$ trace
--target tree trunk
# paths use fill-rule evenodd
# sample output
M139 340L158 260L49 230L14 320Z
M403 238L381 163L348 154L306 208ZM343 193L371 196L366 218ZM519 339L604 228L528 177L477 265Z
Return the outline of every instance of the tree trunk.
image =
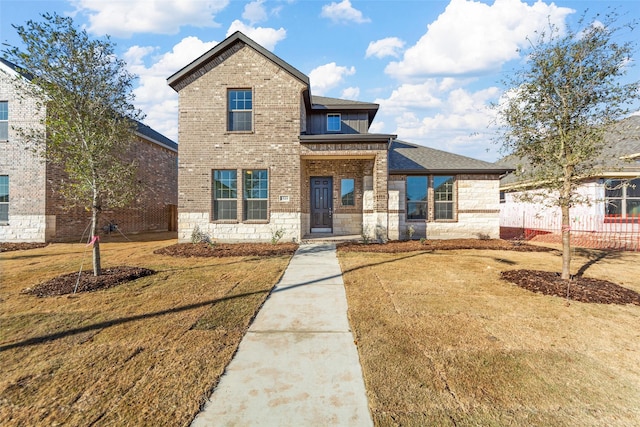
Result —
M570 215L569 217L570 207L567 205L561 206L562 218L562 270L561 277L564 281L570 279L571 248L570 243L571 232L570 223Z
M101 274L100 244L99 239L99 227L98 229L99 221L100 207L96 196L94 196L92 211L91 238L91 242L93 242L93 268L94 276L100 276Z

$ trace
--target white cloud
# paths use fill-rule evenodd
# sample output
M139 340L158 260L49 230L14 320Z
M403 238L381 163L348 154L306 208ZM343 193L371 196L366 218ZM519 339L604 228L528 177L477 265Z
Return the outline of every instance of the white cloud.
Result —
M377 120L383 123L394 123L391 129L382 126L372 127L371 132L385 132L399 135L400 139L455 153L463 153L468 156L489 161L496 161L497 148L493 142L495 112L489 107L490 103L498 100L501 92L496 86L472 92L465 88L469 80L447 78L445 79L429 79L421 84L402 84L385 99L378 99L374 102L381 104Z
M129 37L136 33L178 34L181 26L188 25L198 27L218 27L219 25L214 21L215 15L228 5L229 0L139 0L117 1L91 0L71 0L76 9L75 13L80 13L88 15L89 22L88 31L94 34L107 34L119 37Z
M316 95L324 95L331 89L337 86L343 82L345 77L351 75L355 74L355 67L349 67L339 66L334 62L317 67L308 74L310 80L312 93Z
M240 31L260 45L268 50L273 51L275 48L276 44L286 38L286 30L283 28L278 29L258 27L253 27L245 24L238 20L234 20L227 31L227 37L237 31Z
M341 94L341 98L351 100L358 100L360 94L360 90L359 87L348 87L343 90Z
M177 142L178 130L178 94L167 85L167 78L215 46L218 42L204 42L195 37L187 37L174 46L172 50L150 58L151 65L146 66L144 62L158 49L151 47L132 46L125 54L124 58L128 65L128 69L133 73L139 76L139 85L134 91L136 106L146 114L144 123Z
M361 23L366 23L371 21L370 19L363 16L362 12L352 7L350 0L344 0L339 3L333 2L322 7L321 17L328 18L335 23L346 23L350 22Z
M404 48L405 42L400 39L396 37L390 37L379 40L370 43L366 51L366 58L373 56L378 58L382 58L388 56L398 57L400 55L400 51Z
M267 18L267 14L266 10L264 6L264 0L257 0L252 2L245 5L243 13L242 18L250 22L251 26L258 22L265 21Z
M574 10L538 1L531 5L519 0L497 0L491 5L471 0L452 0L443 13L428 27L427 31L416 44L405 51L403 59L398 62L391 62L386 69L386 73L403 81L410 81L421 76L434 76L476 74L498 69L504 62L517 58L517 48L523 46L528 36L532 36L535 30L546 27L550 22L563 29L565 17Z

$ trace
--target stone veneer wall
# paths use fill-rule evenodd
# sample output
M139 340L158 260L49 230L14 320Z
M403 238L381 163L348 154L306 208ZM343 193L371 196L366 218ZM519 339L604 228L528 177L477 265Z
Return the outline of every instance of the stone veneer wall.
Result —
M219 239L234 235L261 240L270 240L272 230L280 227L286 229L286 239L301 239L302 235L300 223L301 189L300 151L301 107L300 97L305 84L247 45L238 45L224 54L223 58L205 66L208 70L179 88L180 111L179 118L180 162L179 169L179 241L188 241L195 225ZM242 221L242 197L238 201L238 219L233 221L213 221L212 206L212 171L218 169L232 169L237 171L240 186L243 169L267 169L269 174L268 221ZM228 89L253 89L253 130L249 132L227 132L227 93Z
M8 113L9 133L7 141L0 141L0 175L7 175L9 179L9 223L0 223L0 242L42 242L46 240L47 226L47 218L45 214L45 189L46 171L45 164L39 155L34 153L26 143L20 139L13 127L45 131L40 122L43 113L37 107L35 100L22 97L16 91L13 83L14 73L4 73L4 66L0 66L0 101L8 101Z
M495 175L456 175L456 201L455 214L456 220L450 221L406 221L405 190L405 176L391 176L389 186L390 238L406 239L409 226L413 226L414 230L413 239L425 237L433 239L474 238L499 238L499 177Z

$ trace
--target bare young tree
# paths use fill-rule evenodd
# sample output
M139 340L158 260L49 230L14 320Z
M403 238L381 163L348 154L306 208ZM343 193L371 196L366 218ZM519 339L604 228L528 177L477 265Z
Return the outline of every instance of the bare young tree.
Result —
M618 25L618 12L613 11L605 16L596 16L589 20L583 15L576 29L568 28L565 33L551 23L547 30L536 34L536 38L530 41L530 47L520 52L526 59L526 64L507 78L506 85L512 89L498 107L498 114L503 124L502 147L505 152L526 161L529 166L523 177L544 192L547 202L560 208L562 217L562 279L569 279L571 258L570 239L570 207L585 202L576 191L581 180L597 173L596 159L606 145L604 133L614 123L629 113L631 105L639 98L639 82L623 83L622 78L631 64L635 46L634 41L623 41L625 30L633 31L635 24Z
M44 13L42 22L29 21L23 26L14 26L24 46L10 46L2 52L20 68L23 82L16 78L16 88L36 100L38 107L44 111L43 120L44 133L29 129L17 129L18 133L29 143L40 148L45 160L62 169L67 177L59 186L68 207L80 206L91 212L91 239L93 243L93 275L101 275L100 246L98 237L100 213L106 207L122 207L130 203L136 194L136 164L125 159L130 145L135 138L136 120L142 120L142 113L133 106L132 84L135 77L126 70L124 62L116 57L113 44L108 37L102 40L92 40L85 31L75 28L72 18ZM24 77L28 78L31 84L24 84Z

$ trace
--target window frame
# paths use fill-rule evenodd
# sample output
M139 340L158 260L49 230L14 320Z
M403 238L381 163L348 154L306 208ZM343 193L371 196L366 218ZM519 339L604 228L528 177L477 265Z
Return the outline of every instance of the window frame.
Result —
M269 220L269 169L245 169L242 171L243 213L243 222L263 222ZM253 178L253 181L258 183L257 188L250 184L248 180L248 175L256 176L265 173L264 177ZM253 213L257 210L250 206L257 202L260 207L258 212L264 212L264 216L254 216Z
M433 175L431 179L434 194L433 199L434 206L433 207L433 221L451 221L455 220L455 206L454 202L455 184L455 176L449 175ZM439 192L440 185L446 185L450 181L451 181L447 191L444 194L447 198L446 200L440 200L439 197L444 193ZM447 210L447 217L439 217L440 208L445 205L450 206ZM445 180L436 188L436 179L442 178Z
M640 221L640 213L636 214L629 214L629 202L633 201L640 207L640 194L629 196L628 191L630 186L633 186L633 190L640 191L640 178L629 179L623 178L612 178L604 180L604 208L605 220L610 222L619 221L631 221L635 222ZM616 201L619 202L620 213L610 213L610 208ZM608 192L619 192L619 195L609 195ZM617 182L617 184L611 186L611 182Z
M227 131L237 133L249 133L253 132L254 126L253 119L254 117L253 112L254 92L252 88L231 88L227 90ZM243 93L249 93L251 99L244 98L242 101L237 98L232 99L232 94ZM249 115L249 120L234 120L238 114L246 115L248 113ZM244 128L240 129L234 129L238 123L248 123L248 129ZM239 103L242 103L242 107L247 107L246 102L250 103L250 108L237 108Z
M232 221L237 223L238 213L238 199L237 195L238 189L237 170L233 169L214 169L212 172L212 217L214 221L219 222ZM217 182L235 183L235 188L230 188L226 190L232 195L235 193L235 197L221 197L222 193L218 193ZM216 178L216 173L233 173L233 177L226 177ZM224 214L224 212L230 212L230 215L220 215L220 208ZM230 208L235 204L235 209ZM220 204L224 202L224 206ZM230 206L227 208L223 207L225 206Z
M342 122L341 117L341 113L327 113L326 118L326 124L327 132L341 132L341 124ZM333 130L330 125L332 123L331 118L336 118L337 116L337 129L333 128Z
M355 207L355 178L341 178L340 183L340 196L341 206L348 207ZM350 181L350 185L351 189L349 192L345 193L345 181ZM346 202L344 201L346 197Z
M406 177L405 188L405 197L406 201L405 210L406 221L427 221L429 218L429 175L411 175ZM424 179L425 183L424 194L424 200L416 199L414 200L409 198L409 181L418 178ZM422 207L422 209L418 209L419 215L410 217L416 208L410 209L410 204L416 207Z
M405 222L457 222L457 175L439 175L429 174L427 175L407 175L405 179ZM425 193L424 200L412 200L409 195L410 181L415 178L419 178L425 182ZM443 183L451 180L451 184L448 191L444 193L447 197L443 200L437 200L443 194L437 191L436 183L441 178L445 179ZM446 211L447 217L440 217L441 208L444 204L450 206ZM422 214L418 216L412 215L412 212L416 211L416 207L423 207L417 210Z
M0 100L0 141L5 142L9 140L9 102L4 100ZM6 138L3 138L3 133L6 133ZM5 118L2 117L5 116Z
M10 198L10 182L9 175L0 175L0 206L6 206L6 212L4 209L0 209L0 224L8 224L9 220Z

